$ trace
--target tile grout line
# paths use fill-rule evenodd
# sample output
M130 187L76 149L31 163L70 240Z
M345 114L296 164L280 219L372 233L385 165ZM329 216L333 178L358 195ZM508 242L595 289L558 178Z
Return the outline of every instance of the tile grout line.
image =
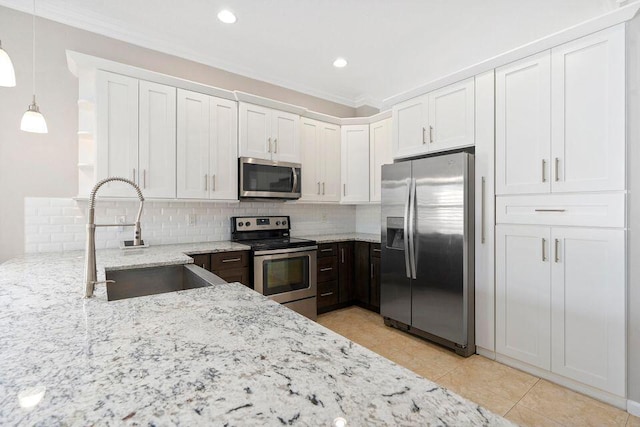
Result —
M526 395L530 393L533 389L541 380L541 378L537 378L536 382L532 384L532 385L522 396L505 414L505 418L507 414L519 403L526 397ZM560 422L554 419L542 414L539 415L543 415L542 416L560 424ZM531 411L536 412L529 408L523 405L525 408Z

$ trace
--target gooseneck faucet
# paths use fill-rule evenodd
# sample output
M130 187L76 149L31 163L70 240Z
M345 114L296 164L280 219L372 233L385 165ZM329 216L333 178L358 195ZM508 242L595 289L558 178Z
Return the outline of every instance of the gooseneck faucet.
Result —
M98 182L93 188L89 197L87 231L84 280L85 284L85 298L89 298L93 296L95 285L102 282L97 282L95 243L95 231L96 227L128 226L134 226L134 233L133 246L142 246L140 221L143 208L144 200L141 190L137 184L129 179L118 177L109 177ZM95 209L96 195L101 186L111 181L117 181L126 183L132 186L135 190L140 201L140 204L135 223L131 224L95 224Z

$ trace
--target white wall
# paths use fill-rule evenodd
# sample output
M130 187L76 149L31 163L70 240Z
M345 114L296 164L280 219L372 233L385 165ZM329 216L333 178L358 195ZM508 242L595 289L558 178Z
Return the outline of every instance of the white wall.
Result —
M0 87L0 262L24 252L24 205L26 197L71 198L77 194L77 173L78 81L67 68L65 50L68 49L231 90L235 89L303 106L313 110L341 117L355 116L355 109L290 90L168 55L146 49L43 19L37 20L37 93L39 105L47 120L49 133L43 136L19 131L20 118L32 99L31 74L32 67L31 16L0 6L0 35L3 47L10 55L16 71L17 86L13 88Z

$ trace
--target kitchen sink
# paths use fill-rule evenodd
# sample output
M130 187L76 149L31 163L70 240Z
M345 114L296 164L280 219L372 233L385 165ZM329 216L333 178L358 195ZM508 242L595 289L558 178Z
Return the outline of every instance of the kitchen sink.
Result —
M111 301L183 290L210 286L216 284L227 283L214 274L200 267L193 265L172 265L167 266L120 270L106 271L106 280L115 282L107 282L107 299Z

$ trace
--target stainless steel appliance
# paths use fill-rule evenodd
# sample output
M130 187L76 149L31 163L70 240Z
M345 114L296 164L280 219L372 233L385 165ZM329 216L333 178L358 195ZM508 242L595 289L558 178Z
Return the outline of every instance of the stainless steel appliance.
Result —
M289 236L290 228L290 218L286 216L276 216L248 217L231 217L232 240L249 245L252 249L254 273L254 289L266 296L313 320L317 318L316 295L317 291L317 243L312 240L293 238Z
M239 197L255 199L257 198L278 199L298 199L301 195L301 165L296 163L280 162L243 157L239 159Z
M381 313L387 324L453 348L459 355L468 356L475 352L474 329L474 155L462 152L402 162L382 166L382 210Z

